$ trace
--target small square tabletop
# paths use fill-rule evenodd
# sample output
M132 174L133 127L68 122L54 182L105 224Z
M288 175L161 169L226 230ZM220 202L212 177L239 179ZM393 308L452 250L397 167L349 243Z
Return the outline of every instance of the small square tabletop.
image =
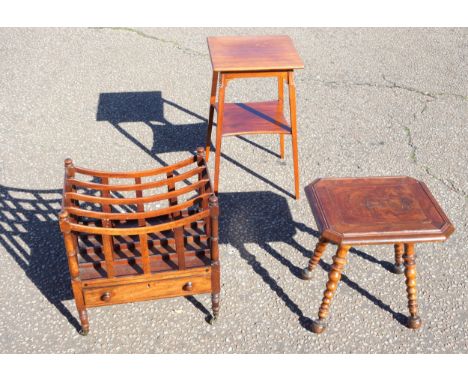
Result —
M367 178L325 178L316 180L304 189L319 229L324 238L339 245L401 243L408 243L445 240L455 231L453 226L441 208L424 183L409 177L371 177Z
M304 65L296 50L290 37L285 35L278 36L223 36L209 37L207 38L213 71L218 72L257 71L282 70L303 69Z

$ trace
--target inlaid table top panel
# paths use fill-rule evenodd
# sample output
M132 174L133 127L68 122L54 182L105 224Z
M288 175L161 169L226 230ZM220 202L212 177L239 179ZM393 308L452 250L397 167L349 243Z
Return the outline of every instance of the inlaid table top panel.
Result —
M330 178L318 179L309 185L305 190L315 218L319 228L325 238L338 244L371 244L399 242L441 241L446 239L455 229L425 184L415 179L408 177L370 177L368 178Z
M295 48L292 41L289 36L219 36L217 37L207 37L208 44L213 70L217 72L257 71L278 70L286 70L299 69L305 67Z

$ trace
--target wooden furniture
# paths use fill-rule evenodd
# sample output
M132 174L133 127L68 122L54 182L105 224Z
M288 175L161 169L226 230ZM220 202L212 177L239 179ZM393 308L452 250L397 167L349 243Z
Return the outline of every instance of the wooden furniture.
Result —
M277 134L280 138L280 157L284 160L284 135L291 135L292 141L296 199L299 199L299 175L296 118L296 91L293 74L293 70L305 67L288 36L228 36L226 37L208 37L208 44L213 71L208 127L206 143L206 156L208 161L210 150L214 111L217 110L216 148L214 183L214 192L218 192L220 169L220 161L222 137L250 134ZM225 96L227 85L230 80L241 78L258 78L260 77L276 77L278 81L278 100L263 102L241 103L225 103ZM290 115L290 125L286 120L283 113L284 95L284 81L288 84ZM217 93L217 86L218 79L221 86ZM215 102L218 92L218 103Z
M369 178L338 178L318 179L305 188L306 194L321 235L308 265L303 271L302 278L307 280L311 278L311 272L317 265L328 243L337 244L338 250L334 257L324 295L318 314L318 320L313 321L311 330L318 334L325 330L331 301L341 278L341 274L346 263L346 257L351 246L375 244L394 244L395 254L394 273L405 273L410 316L408 320L408 328L416 329L421 326L416 295L416 271L414 245L418 242L445 241L455 231L453 226L424 183L409 177L373 177Z
M218 201L213 192L205 160L204 148L199 148L196 155L170 166L138 172L112 172L96 171L74 166L71 159L65 160L65 175L62 210L59 215L60 227L63 233L70 271L72 288L84 335L89 331L87 308L123 303L170 297L212 293L213 321L219 314L220 273L218 247ZM93 177L91 181L79 178Z

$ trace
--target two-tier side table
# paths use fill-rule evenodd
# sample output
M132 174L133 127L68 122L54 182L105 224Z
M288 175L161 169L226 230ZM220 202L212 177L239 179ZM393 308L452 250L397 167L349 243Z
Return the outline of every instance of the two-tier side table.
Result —
M284 160L284 135L291 135L292 141L295 184L295 198L299 199L299 178L297 132L296 119L296 91L293 74L294 69L302 69L304 65L291 40L288 36L229 36L227 37L208 37L208 44L213 71L208 127L206 143L206 158L209 159L214 113L217 109L217 119L214 185L214 192L218 192L220 169L221 143L224 136L233 136L251 134L277 134L280 138L280 157ZM229 81L238 78L254 78L258 77L278 77L278 100L263 102L235 103L225 103L225 93ZM288 86L290 114L290 123L288 124L283 113L284 95L284 85L285 81ZM219 93L217 87L218 80L220 84ZM218 102L215 101L218 94Z
M320 232L320 238L308 265L303 271L302 278L307 280L312 277L312 271L318 264L327 244L332 243L339 247L334 257L318 315L318 320L313 321L311 330L317 334L325 330L330 304L339 283L350 246L377 244L394 244L395 260L394 273L405 273L409 311L408 328L416 329L421 326L416 295L416 270L414 244L422 242L444 241L453 233L454 227L424 183L409 177L370 177L368 178L330 178L318 179L304 189Z

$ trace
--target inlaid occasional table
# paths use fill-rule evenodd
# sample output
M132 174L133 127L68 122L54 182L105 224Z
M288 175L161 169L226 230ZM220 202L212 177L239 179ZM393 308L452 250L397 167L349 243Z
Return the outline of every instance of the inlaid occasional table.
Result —
M311 330L317 334L325 330L330 304L338 285L350 246L377 244L394 244L395 254L394 273L405 273L409 311L408 328L416 329L421 326L416 295L416 271L414 247L416 243L444 241L453 233L454 227L424 183L409 177L372 177L368 178L330 178L318 179L305 188L305 191L320 233L319 241L307 267L302 272L302 279L310 279L312 270L316 267L328 243L337 244L338 250L334 257L317 320L313 321Z
M251 134L277 134L280 138L280 157L284 160L284 135L291 135L293 154L295 185L295 198L299 199L299 178L296 115L296 91L293 74L294 69L302 69L304 65L295 48L291 39L287 36L225 36L221 37L208 37L208 44L213 71L208 127L206 143L206 157L209 158L214 111L217 110L216 150L215 159L214 190L218 192L220 169L221 141L223 137ZM256 77L277 77L278 83L278 100L263 102L235 103L225 103L225 96L227 85L230 80L241 78L254 78ZM286 121L283 111L285 81L288 87L290 114L290 124ZM217 87L218 80L220 84L219 93Z

